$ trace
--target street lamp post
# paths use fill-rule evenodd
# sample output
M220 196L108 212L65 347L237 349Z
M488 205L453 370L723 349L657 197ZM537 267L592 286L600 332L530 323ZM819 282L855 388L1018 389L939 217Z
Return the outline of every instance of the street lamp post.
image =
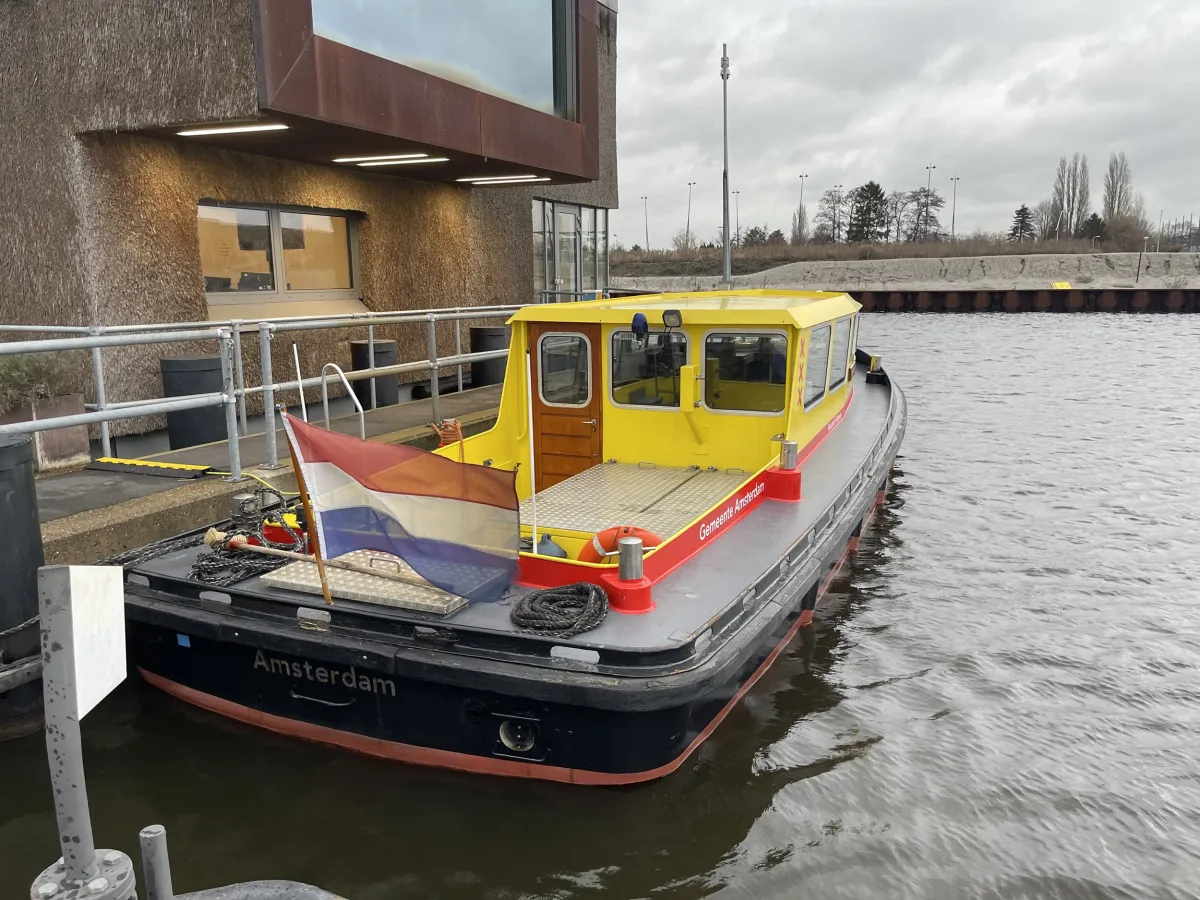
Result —
M952 176L951 180L953 185L952 214L952 219L951 242L955 242L956 226L956 203L957 183L961 180L959 176Z
M723 44L720 73L723 84L723 140L724 144L723 161L723 224L722 228L723 240L723 274L722 287L728 290L731 286L731 243L729 229L729 179L728 126L728 96L727 89L730 72L727 51L727 44Z
M644 202L645 232L645 250L648 252L650 248L648 228L648 196L642 196L640 197Z
M1135 283L1140 282L1140 274L1142 266L1142 261L1148 247L1149 236L1147 234L1144 239L1143 251L1139 254L1138 269L1135 278Z
M1163 216L1166 210L1160 210L1160 217L1156 239L1156 252L1160 252L1161 248L1161 240ZM1140 272L1140 265L1139 270Z
M925 199L926 200L925 221L924 235L927 241L929 234L930 210L930 198L932 171L936 169L936 165L930 163L927 167L927 191Z
M732 192L735 202L735 241L740 242L741 237L740 232L740 190L736 190Z
M688 197L688 201L687 224L685 230L685 249L691 249L690 238L690 218L692 195L692 189L696 183L691 181L687 183L689 188Z

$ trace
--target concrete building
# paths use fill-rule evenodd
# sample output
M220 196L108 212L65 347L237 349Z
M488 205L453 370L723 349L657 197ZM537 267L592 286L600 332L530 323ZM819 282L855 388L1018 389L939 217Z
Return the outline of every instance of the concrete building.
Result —
M617 205L615 129L616 3L593 0L359 0L124 0L22 0L0 6L0 321L29 323L101 325L511 303L547 299L544 290L581 291L607 286L607 210ZM162 392L157 360L171 348L106 351L108 401L147 398ZM304 336L299 343L310 374L327 361L348 362L347 340L364 335L338 331ZM401 360L424 357L424 336L411 328L379 335L399 340ZM278 379L290 374L289 353L276 353ZM246 341L246 364L255 372L255 348Z

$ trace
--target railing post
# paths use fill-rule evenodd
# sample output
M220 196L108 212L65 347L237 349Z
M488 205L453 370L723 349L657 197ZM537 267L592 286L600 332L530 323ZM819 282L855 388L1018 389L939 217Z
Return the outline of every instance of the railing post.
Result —
M259 327L259 341L262 375L262 389L266 452L267 459L263 467L270 469L279 468L276 436L274 398L274 385L271 355L272 325L268 322L260 322Z
M228 479L235 482L243 480L241 469L240 450L233 367L232 363L233 341L230 331L225 329L218 329L219 354L224 398L223 402L226 424L230 474Z
M241 332L242 320L233 319L231 323L233 342L233 353L237 394L237 403L240 426L240 434L245 435L248 431L243 361L241 339Z
M456 357L462 357L461 334L461 320L456 317L454 321L455 325ZM463 367L460 361L457 366L457 389L460 394L463 390Z
M430 368L430 386L433 420L436 425L442 423L439 391L436 338L436 322L437 318L435 314L431 313L427 317L427 343Z
M96 404L97 410L103 412L106 405L106 398L102 354L101 348L93 346L92 351L93 374L95 384ZM108 421L101 421L99 425L101 448L103 457L109 457L113 456L109 425ZM99 329L93 328L89 332L94 335L99 335Z
M374 351L375 347L374 324L368 324L368 369L373 370L375 367L375 360ZM373 376L369 381L370 407L373 410L377 408L376 381Z

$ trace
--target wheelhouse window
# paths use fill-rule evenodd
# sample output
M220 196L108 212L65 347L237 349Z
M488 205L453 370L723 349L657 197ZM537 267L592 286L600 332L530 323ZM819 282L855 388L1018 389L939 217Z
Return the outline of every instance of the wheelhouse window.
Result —
M782 412L786 402L787 359L787 340L783 335L763 333L714 333L705 338L705 403L710 409L768 413Z
M851 331L851 317L846 317L835 322L833 329L832 360L832 369L830 375L829 391L831 392L845 383L847 378Z
M821 401L826 394L830 352L831 327L827 324L811 329L808 356L806 365L803 397L805 409Z
M539 393L542 401L545 405L579 407L588 405L591 398L590 353L589 343L582 334L550 333L540 336L538 350Z
M680 368L687 364L687 336L678 332L649 334L639 337L628 331L615 331L611 340L611 365L612 399L614 404L644 407L678 408L680 404Z
M206 293L220 304L243 298L255 300L309 300L361 298L357 274L356 220L350 215L314 210L232 206L207 203L197 206L199 248Z

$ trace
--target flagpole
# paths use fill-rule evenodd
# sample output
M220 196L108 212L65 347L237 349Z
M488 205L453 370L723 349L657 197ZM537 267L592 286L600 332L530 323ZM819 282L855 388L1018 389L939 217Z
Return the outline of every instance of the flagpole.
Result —
M527 427L529 438L529 469L531 488L530 502L531 514L531 532L533 553L537 553L538 540L537 527L536 490L536 474L535 461L533 399L534 386L531 370L531 349L528 344L527 336L526 361L526 375L528 388L527 395Z
M289 453L291 457L304 512L308 535L317 567L323 595L326 605L332 605L332 599L320 546L319 531L311 505L308 491L291 436L289 429L284 429L288 437Z

